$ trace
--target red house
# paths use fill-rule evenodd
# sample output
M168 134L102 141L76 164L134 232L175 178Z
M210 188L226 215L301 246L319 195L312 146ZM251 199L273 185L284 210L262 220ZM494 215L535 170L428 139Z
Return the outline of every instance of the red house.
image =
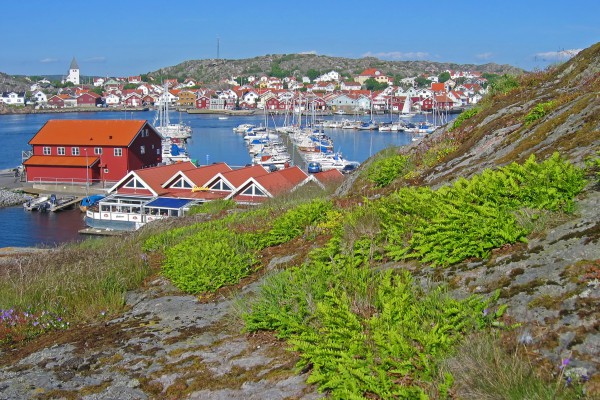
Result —
M63 182L78 183L106 181L118 181L130 171L156 165L162 162L161 136L146 120L49 120L29 142L33 150L33 155L24 162L28 182Z
M77 98L77 106L80 107L96 107L97 105L102 103L101 96L93 92L85 92L80 94Z
M209 109L210 107L210 97L206 96L201 96L196 99L195 106L198 109Z

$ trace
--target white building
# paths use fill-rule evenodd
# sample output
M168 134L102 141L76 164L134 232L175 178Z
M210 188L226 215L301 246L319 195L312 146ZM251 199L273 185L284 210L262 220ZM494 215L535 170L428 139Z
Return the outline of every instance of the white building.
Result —
M74 56L73 59L71 63L68 75L64 82L71 82L75 85L79 85L80 83L80 72L79 67L75 58Z

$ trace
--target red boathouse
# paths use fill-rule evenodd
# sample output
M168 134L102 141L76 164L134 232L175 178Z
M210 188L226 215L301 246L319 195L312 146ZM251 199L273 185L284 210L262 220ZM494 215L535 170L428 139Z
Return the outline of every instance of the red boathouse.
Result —
M161 135L145 120L49 120L28 143L32 146L32 156L24 162L28 182L39 183L46 182L93 183L101 181L118 181L131 171L157 165L162 162Z

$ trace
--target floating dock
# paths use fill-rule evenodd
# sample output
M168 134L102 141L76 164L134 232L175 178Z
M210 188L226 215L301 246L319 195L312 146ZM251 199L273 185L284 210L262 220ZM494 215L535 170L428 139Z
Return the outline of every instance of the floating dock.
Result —
M94 228L88 227L89 228L85 228L78 231L80 234L95 235L100 236L118 236L123 234L127 231L123 231L107 229Z

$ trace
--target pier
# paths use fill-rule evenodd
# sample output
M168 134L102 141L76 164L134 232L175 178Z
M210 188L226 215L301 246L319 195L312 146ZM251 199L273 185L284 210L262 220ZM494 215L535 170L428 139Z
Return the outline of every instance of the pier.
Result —
M302 156L299 150L297 150L295 145L292 139L290 138L288 133L277 132L279 135L283 143L286 147L287 151L290 156L292 161L292 165L298 166L301 169L305 171L307 170L307 165L306 161Z

